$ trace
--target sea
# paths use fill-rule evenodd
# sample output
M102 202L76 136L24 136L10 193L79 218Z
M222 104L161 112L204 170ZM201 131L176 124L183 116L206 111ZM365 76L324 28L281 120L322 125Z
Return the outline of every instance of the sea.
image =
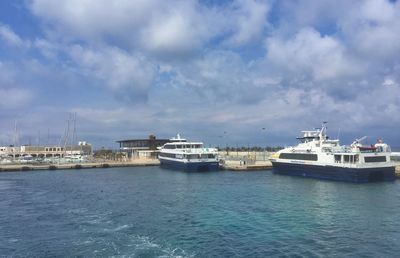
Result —
M270 171L242 172L225 171L201 173L189 173L163 169L156 167L144 167L18 172L0 172L0 257L307 257L398 257L400 253L400 181L363 184L344 183L278 175Z

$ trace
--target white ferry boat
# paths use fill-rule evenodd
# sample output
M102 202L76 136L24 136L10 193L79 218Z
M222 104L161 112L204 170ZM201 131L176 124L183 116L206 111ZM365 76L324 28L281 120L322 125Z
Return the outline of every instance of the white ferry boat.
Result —
M379 140L375 145L367 146L363 146L360 142L367 137L355 140L350 146L341 146L338 140L331 140L326 134L326 122L324 122L321 129L310 131L302 131L303 136L298 138L301 142L296 146L283 149L272 155L270 159L273 166L273 172L278 174L291 175L342 181L356 182L395 181L395 167L390 158L391 152L390 146Z
M209 171L218 170L219 168L218 150L214 148L204 148L202 142L187 142L187 140L180 137L179 133L177 136L171 139L169 143L164 144L159 153L159 158L161 167L172 169L177 169L187 171Z

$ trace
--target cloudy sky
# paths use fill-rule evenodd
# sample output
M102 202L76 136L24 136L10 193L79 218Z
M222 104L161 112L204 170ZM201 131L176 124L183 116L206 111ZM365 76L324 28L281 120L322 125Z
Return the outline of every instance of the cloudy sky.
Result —
M384 0L306 0L300 1L218 0L56 0L0 1L0 145L12 143L14 122L17 121L21 144L42 142L57 142L64 132L69 113L77 113L77 136L97 146L115 146L115 140L130 138L145 138L150 134L155 134L160 138L168 138L179 132L188 138L199 140L215 145L280 145L293 144L300 130L316 128L324 121L329 121L329 132L334 139L339 135L346 144L356 137L367 135L372 143L379 136L393 146L400 146L400 2Z

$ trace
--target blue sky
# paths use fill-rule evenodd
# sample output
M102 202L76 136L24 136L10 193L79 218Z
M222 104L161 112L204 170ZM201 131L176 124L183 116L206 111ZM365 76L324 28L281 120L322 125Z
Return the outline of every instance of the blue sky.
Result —
M329 131L332 137L339 136L346 143L367 134L371 143L379 136L393 146L400 146L400 83L400 4L396 1L379 0L355 1L348 0L328 1L274 1L240 0L229 1L161 0L102 1L90 0L25 0L25 1L0 1L0 145L12 143L14 123L17 119L21 143L37 143L39 133L44 143L50 129L50 141L57 142L63 133L69 113L76 113L78 137L97 146L115 147L115 140L131 138L144 138L151 134L167 139L179 132L186 137L215 145L282 145L293 144L299 131L319 126L322 121L329 121Z

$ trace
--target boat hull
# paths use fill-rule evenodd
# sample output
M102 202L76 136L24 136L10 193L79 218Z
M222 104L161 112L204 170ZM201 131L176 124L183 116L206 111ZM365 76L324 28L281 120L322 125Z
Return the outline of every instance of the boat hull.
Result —
M385 181L393 181L396 179L395 174L395 167L366 168L350 168L331 166L308 165L304 164L300 164L277 162L272 162L273 166L273 173L278 174L296 176L314 178L327 180L344 181L346 182L363 183Z
M217 162L186 162L188 163L182 162L163 159L160 159L160 165L162 168L192 172L198 172L215 171L219 170L219 163Z

